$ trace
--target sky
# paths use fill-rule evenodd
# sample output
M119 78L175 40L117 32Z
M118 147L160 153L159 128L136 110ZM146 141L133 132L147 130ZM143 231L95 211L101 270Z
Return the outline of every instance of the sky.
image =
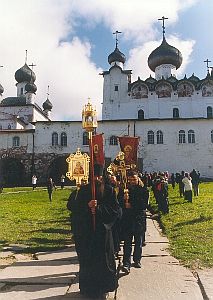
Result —
M27 49L27 63L36 65L33 69L36 75L36 103L41 106L46 99L49 85L49 100L53 103L52 120L81 120L82 107L88 102L88 97L97 110L99 119L101 118L101 108L103 89L103 76L99 75L102 71L110 68L107 59L109 54L115 50L115 37L112 33L117 30L122 32L118 38L118 46L121 52L125 54L126 58L124 69L132 69L132 81L137 80L138 76L143 80L154 74L148 67L147 60L149 54L162 42L162 23L157 20L163 16L169 18L165 22L165 34L167 42L180 50L183 56L182 66L177 70L177 78L190 77L193 73L201 79L206 77L207 67L204 61L208 58L213 63L213 41L211 32L213 9L213 0L89 0L0 0L1 13L0 20L0 66L0 83L4 88L3 98L16 96L16 82L14 76L15 72L24 65Z

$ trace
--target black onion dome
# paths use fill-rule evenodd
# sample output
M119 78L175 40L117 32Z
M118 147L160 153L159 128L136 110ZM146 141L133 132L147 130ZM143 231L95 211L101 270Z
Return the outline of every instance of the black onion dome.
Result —
M37 89L37 86L33 83L27 83L25 86L25 91L27 92L36 93Z
M0 96L4 91L4 89L2 85L0 83Z
M126 60L126 59L125 55L121 52L120 52L118 48L116 47L114 51L108 56L108 63L111 64L113 62L117 62L115 61L122 62L124 64Z
M49 110L50 111L53 107L52 103L48 100L50 99L46 99L46 101L42 104L44 105L42 105L44 110Z
M34 82L36 79L35 73L31 70L27 64L25 63L26 64L15 72L15 78L18 83L25 82Z
M181 66L183 58L181 52L176 48L172 46L167 43L165 38L164 38L160 46L158 47L149 55L148 60L148 64L150 69L154 72L156 67L157 67L163 64L171 64L175 66L177 70L180 66Z

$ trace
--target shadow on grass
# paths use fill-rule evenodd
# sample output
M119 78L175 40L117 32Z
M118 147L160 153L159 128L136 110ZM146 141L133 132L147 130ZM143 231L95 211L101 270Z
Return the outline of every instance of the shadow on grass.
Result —
M66 234L71 234L71 229L64 229L50 228L51 229L34 230L30 231L33 233L38 232L46 233L59 234L63 234L68 235Z
M192 225L198 223L209 221L211 221L213 218L211 217L206 217L201 215L200 217L195 219L183 222L178 223L174 225L174 227L178 227L186 225Z

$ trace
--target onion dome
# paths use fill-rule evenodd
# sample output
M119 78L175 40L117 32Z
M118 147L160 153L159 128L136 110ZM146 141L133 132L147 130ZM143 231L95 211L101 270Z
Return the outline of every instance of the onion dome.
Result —
M196 83L197 82L201 80L196 76L195 77L194 72L191 77L188 78L188 80L189 80Z
M44 105L42 105L44 110L51 111L53 107L53 106L49 99L45 99L47 100L42 104Z
M126 60L126 59L125 55L121 52L120 52L118 48L116 47L114 51L108 56L108 63L111 64L113 62L120 62L124 64Z
M25 91L29 93L34 93L35 94L37 90L37 86L33 83L27 83L25 86Z
M0 83L0 96L4 91L4 89L2 85Z
M156 68L157 67L163 64L170 64L175 66L177 70L181 66L182 62L182 55L180 51L176 48L172 46L167 43L165 37L164 37L162 42L160 46L158 47L149 55L148 60L148 64L150 68L154 73Z
M36 79L35 73L31 70L27 64L25 63L26 64L15 72L15 78L18 83L25 82L34 82Z

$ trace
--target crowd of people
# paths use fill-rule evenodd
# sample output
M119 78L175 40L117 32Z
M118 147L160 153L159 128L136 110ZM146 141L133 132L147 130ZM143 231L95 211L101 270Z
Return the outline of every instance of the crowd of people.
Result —
M120 270L126 275L130 273L130 267L141 268L141 263L143 246L145 246L146 220L147 211L153 212L149 203L150 191L152 191L158 207L158 211L163 214L169 213L169 208L168 185L171 184L173 188L178 184L181 198L183 195L187 201L192 202L192 190L194 191L194 195L198 197L200 177L199 173L194 169L191 173L183 172L169 175L168 172L141 173L135 170L127 170L126 185L121 181L121 177L111 173L105 173L103 177L103 170L96 168L95 174L95 181L96 199L92 199L91 185L82 181L82 185L72 192L67 203L67 207L71 212L71 226L80 268L79 271L79 283L80 293L89 297L106 299L106 293L117 290L119 276L116 267L116 259L122 262ZM122 256L119 254L121 242L123 242L123 251Z

